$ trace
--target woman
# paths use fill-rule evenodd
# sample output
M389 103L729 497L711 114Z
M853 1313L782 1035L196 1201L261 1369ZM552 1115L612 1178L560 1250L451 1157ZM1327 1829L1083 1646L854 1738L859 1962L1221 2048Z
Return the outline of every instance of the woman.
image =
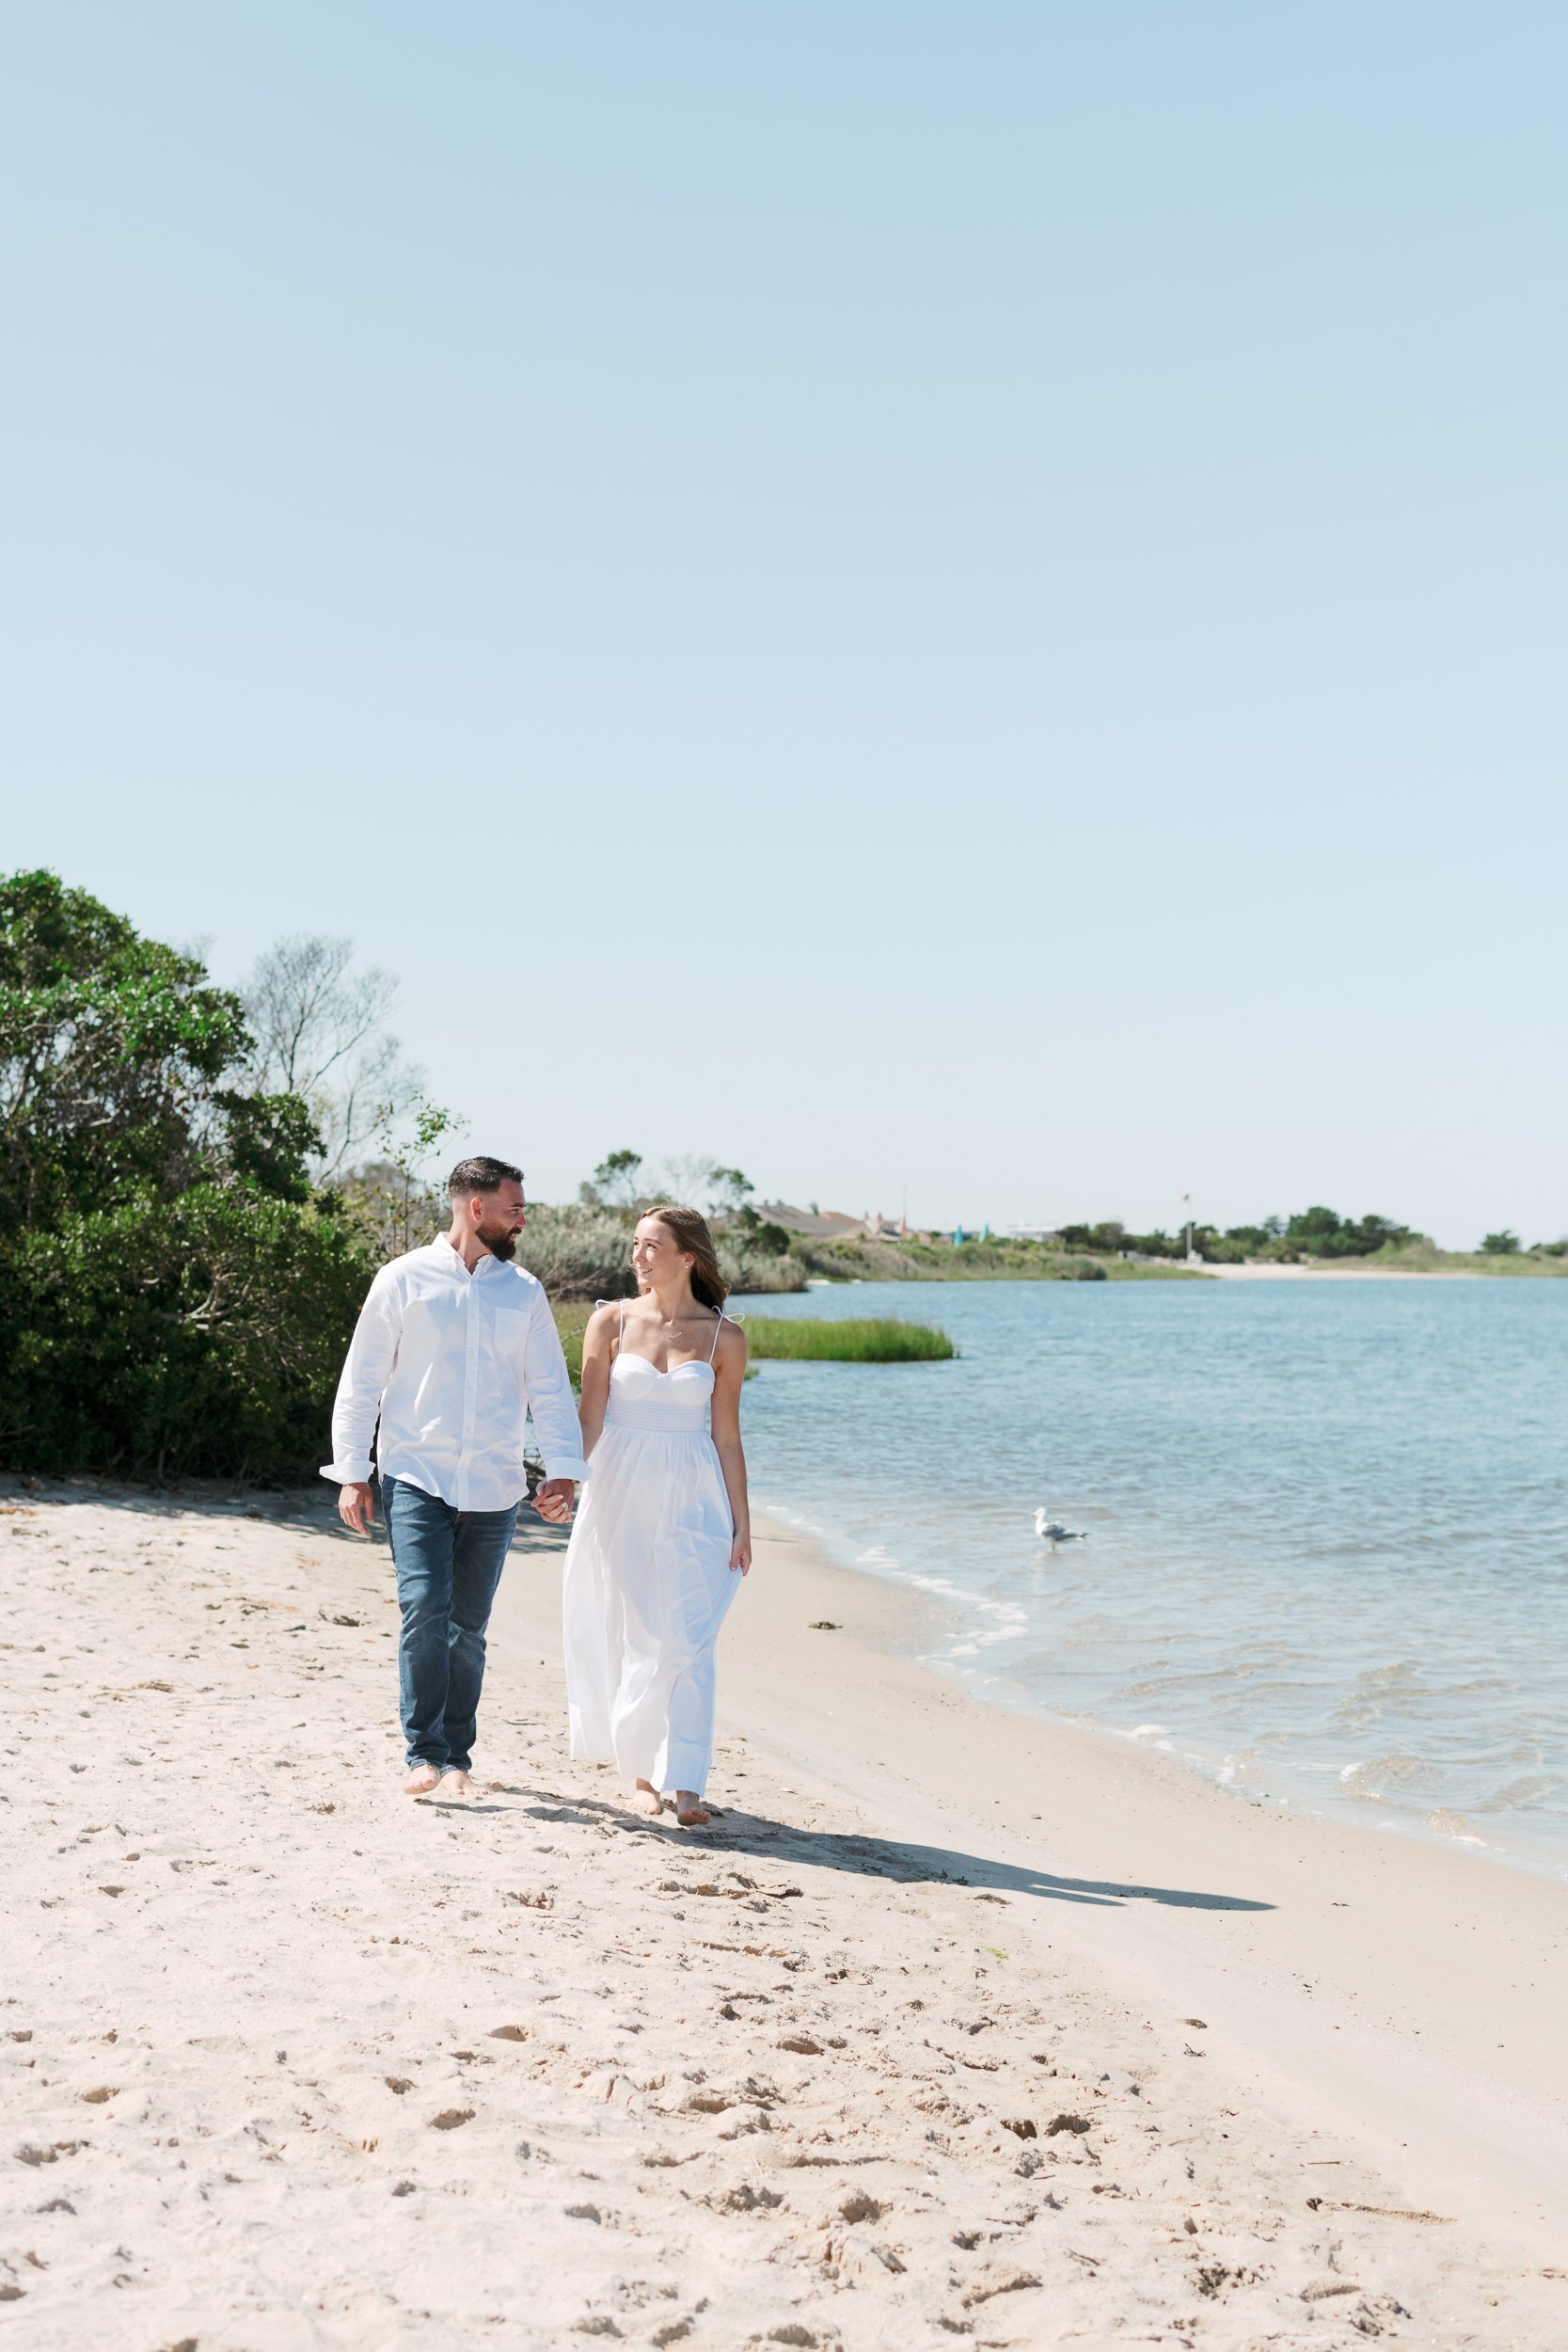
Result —
M639 1220L631 1256L640 1296L599 1306L585 1331L579 1422L590 1474L567 1553L564 1575L564 1634L572 1756L616 1763L634 1786L633 1808L652 1818L662 1811L661 1790L673 1788L675 1818L684 1826L703 1826L710 1817L702 1801L711 1756L715 1698L714 1648L723 1616L752 1558L738 1407L748 1352L740 1329L721 1312L727 1290L705 1220L693 1209L660 1206Z

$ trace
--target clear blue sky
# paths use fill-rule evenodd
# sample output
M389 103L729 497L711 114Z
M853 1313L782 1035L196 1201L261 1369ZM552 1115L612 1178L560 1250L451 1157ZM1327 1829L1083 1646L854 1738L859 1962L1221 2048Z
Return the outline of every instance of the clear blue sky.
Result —
M784 1197L977 1222L1106 1215L1174 1224L1181 1190L1223 1223L1319 1200L1402 1216L1457 1245L1501 1222L1536 1236L1568 1230L1564 162L1568 14L1548 5L86 5L5 11L0 79L3 529L5 864L50 863L165 936L206 935L226 979L282 930L346 930L405 979L404 1035L474 1143L522 1156L540 1197L562 1194L608 1147L718 1153Z

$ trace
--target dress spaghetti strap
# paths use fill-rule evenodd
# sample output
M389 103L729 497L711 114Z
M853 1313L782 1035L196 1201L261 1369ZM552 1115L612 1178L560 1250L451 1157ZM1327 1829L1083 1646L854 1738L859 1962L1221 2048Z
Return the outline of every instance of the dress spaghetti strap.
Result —
M717 1319L714 1338L707 1361L710 1366L714 1364L718 1343L726 1318L721 1308L716 1310Z

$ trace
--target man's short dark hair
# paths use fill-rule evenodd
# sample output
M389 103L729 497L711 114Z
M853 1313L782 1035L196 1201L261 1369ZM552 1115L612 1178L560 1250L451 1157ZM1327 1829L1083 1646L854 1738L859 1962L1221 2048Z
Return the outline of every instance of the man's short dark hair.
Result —
M481 1154L466 1158L453 1168L448 1182L449 1196L454 1200L476 1194L491 1194L506 1182L523 1183L522 1169L493 1156Z

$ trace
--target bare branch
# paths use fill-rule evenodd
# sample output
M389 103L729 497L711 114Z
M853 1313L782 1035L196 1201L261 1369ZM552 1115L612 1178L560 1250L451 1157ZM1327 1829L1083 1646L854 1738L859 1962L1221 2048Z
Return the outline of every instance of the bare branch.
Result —
M374 965L354 970L355 946L348 938L293 933L281 939L257 961L243 997L256 1046L253 1078L259 1092L292 1092L307 1102L325 1142L313 1171L319 1182L341 1172L377 1131L388 1104L401 1107L420 1095L421 1073L402 1062L399 1041L386 1028L399 991L396 977Z

